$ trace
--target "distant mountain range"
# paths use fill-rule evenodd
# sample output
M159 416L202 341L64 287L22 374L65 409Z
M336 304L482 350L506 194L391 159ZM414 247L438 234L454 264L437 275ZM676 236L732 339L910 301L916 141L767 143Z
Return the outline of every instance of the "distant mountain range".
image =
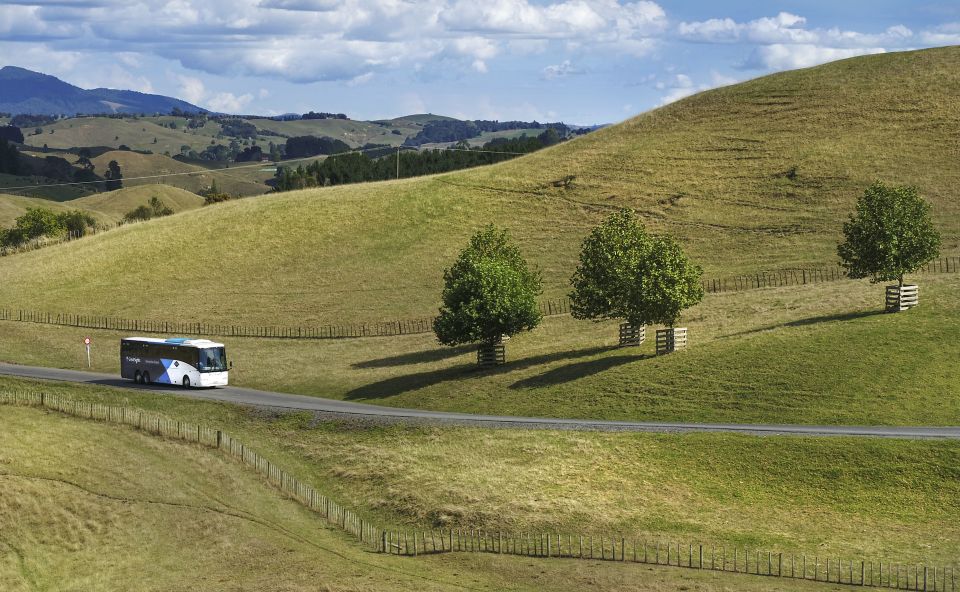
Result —
M169 113L173 108L193 112L208 112L206 110L181 100L160 95L147 94L133 91L100 88L85 90L62 81L55 77L12 66L0 68L0 112L15 114L73 115L77 113L90 114L115 113Z

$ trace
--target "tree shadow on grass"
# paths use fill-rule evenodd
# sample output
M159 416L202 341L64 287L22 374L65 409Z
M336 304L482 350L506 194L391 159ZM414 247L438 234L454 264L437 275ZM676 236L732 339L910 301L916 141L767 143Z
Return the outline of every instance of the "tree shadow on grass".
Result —
M345 395L345 400L363 400L382 399L396 396L406 392L425 388L450 381L473 379L482 379L553 362L596 355L610 349L609 347L595 347L569 351L564 351L518 359L493 368L481 369L475 364L461 364L453 367L392 377L353 389ZM467 349L475 349L474 345ZM509 361L509 345L507 355Z
M475 350L476 346L464 345L455 347L443 347L435 349L408 353L376 359L368 360L351 364L353 368L363 369L392 367L434 362L440 361L459 356Z
M792 321L785 323L765 326L729 334L722 337L724 339L735 338L785 327L797 327L813 325L821 323L832 322L852 321L862 318L867 318L872 316L886 314L881 310L869 310L818 316Z
M520 380L510 385L510 389L524 389L554 386L597 374L613 368L652 357L651 355L619 355L565 365L551 370L539 375Z
M883 310L870 310L868 311L861 311L820 316L788 322L783 325L792 327L809 325L827 322L842 321L849 321L873 316L887 314Z

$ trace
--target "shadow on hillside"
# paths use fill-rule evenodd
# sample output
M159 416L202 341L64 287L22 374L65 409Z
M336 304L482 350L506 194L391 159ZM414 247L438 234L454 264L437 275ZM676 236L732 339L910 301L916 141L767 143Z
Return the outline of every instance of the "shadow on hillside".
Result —
M801 319L785 323L765 326L724 335L722 338L726 339L744 336L773 330L785 327L797 327L813 325L820 323L850 321L862 318L886 314L881 310L870 310L819 316Z
M350 366L357 369L383 368L401 366L440 361L462 355L475 350L475 346L463 345L455 347L444 347L432 350L413 352L355 363Z
M792 327L809 325L826 322L841 321L849 321L879 315L885 314L884 310L870 310L868 311L861 311L821 316L798 320L786 323L784 326L788 326Z
M610 349L609 347L594 347L535 356L509 361L510 354L509 345L507 351L508 362L500 367L482 370L472 363L437 370L397 376L362 386L347 393L344 399L351 400L365 400L389 398L407 392L425 388L450 381L488 378L548 363L597 355ZM472 346L468 349L476 349Z
M539 375L520 380L510 385L510 389L524 389L554 386L597 374L613 368L652 357L651 355L619 355L566 365L551 370Z

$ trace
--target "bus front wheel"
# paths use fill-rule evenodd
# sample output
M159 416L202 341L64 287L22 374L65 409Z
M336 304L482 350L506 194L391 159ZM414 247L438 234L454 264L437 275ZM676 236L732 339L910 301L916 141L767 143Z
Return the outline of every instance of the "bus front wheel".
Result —
M182 382L182 386L185 388L189 388L191 384L189 377L185 376L184 375Z

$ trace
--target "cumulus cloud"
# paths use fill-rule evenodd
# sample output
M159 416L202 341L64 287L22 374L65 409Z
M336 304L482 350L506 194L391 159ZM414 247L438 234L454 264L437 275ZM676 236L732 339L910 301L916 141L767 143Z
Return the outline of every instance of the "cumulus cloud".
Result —
M336 81L354 85L389 71L405 71L426 79L433 72L492 72L508 58L548 52L558 57L540 73L543 78L556 78L573 73L563 69L565 59L591 64L589 57L641 58L652 55L664 42L677 39L698 43L738 43L753 46L744 67L779 68L887 49L960 42L960 23L916 32L901 24L877 33L810 27L805 17L788 11L743 22L723 17L671 25L665 10L654 0L252 0L142 0L15 0L0 4L0 42L42 43L51 56L71 52L87 59L93 54L111 53L122 66L135 70L141 57L175 60L188 69L210 74L267 77L296 82ZM45 71L59 72L52 57L47 60ZM24 50L6 52L20 61Z
M204 84L200 79L186 76L179 76L180 85L178 94L185 101L195 104L202 102L207 97L207 92Z
M702 43L742 43L754 46L747 58L738 66L745 69L780 70L807 67L838 59L881 52L895 48L905 48L916 42L916 36L911 29L901 24L892 26L879 33L866 33L835 28L808 28L805 17L787 12L781 12L775 16L740 22L727 18L681 23L676 28L677 36L686 41Z
M545 52L552 49L585 52L612 52L637 56L648 54L667 28L666 12L653 0L487 0L425 0L414 2L399 0L248 0L182 0L131 2L120 0L55 0L48 2L18 0L0 5L0 38L60 41L78 51L152 55L180 62L184 67L213 74L268 76L296 82L351 81L368 73L428 63L456 62L461 70L488 71L497 57Z
M868 54L885 53L885 49L881 47L869 48L840 48L822 47L806 44L787 45L782 43L755 48L742 67L748 69L762 69L783 70L809 67L831 61Z
M655 89L668 91L660 98L659 107L703 91L739 82L739 79L725 75L712 70L709 75L709 81L698 84L688 75L681 73L676 74L655 84Z
M242 113L244 108L253 100L252 94L245 94L238 96L228 92L221 92L214 95L205 101L205 106L214 111L228 113Z

